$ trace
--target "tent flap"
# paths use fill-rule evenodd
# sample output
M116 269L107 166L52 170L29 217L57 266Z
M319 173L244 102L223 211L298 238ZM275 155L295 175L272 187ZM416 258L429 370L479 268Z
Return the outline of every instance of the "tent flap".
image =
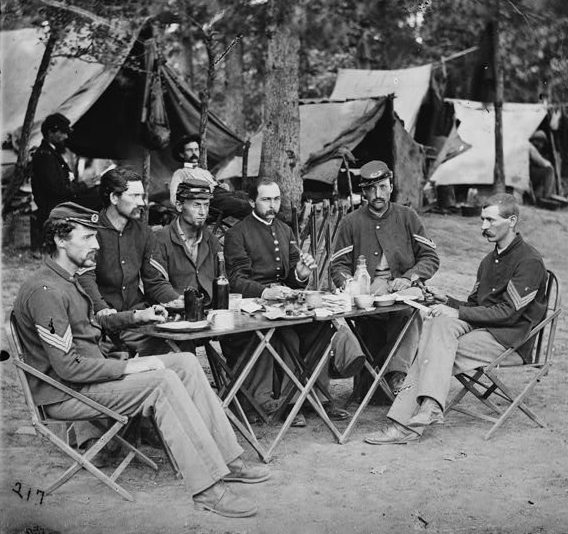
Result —
M457 132L462 140L472 147L460 155L441 164L432 175L432 180L438 185L491 185L494 181L494 162L495 158L494 135L494 111L492 105L467 100L450 100L454 105L459 125ZM506 185L511 186L521 191L527 191L529 187L529 139L547 113L546 105L540 104L505 103L503 107L503 142Z

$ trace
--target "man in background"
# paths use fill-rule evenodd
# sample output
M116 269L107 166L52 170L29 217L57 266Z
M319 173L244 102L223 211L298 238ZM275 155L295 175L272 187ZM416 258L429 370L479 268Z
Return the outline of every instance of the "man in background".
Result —
M228 185L217 181L209 171L198 167L200 152L200 137L196 135L183 136L175 145L172 152L175 159L183 163L184 167L174 172L170 184L170 202L175 207L177 187L180 183L197 178L208 182L213 195L210 204L216 215L221 213L223 218L231 216L241 220L252 212L252 208L245 193L236 191L230 191Z
M537 130L530 138L529 153L529 168L530 178L536 200L549 199L555 192L555 174L554 167L547 157L547 153L548 141L545 132L541 130Z

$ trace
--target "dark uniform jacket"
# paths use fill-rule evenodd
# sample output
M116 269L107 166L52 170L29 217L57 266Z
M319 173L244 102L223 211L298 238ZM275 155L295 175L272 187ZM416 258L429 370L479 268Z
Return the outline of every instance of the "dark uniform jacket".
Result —
M476 283L466 303L450 297L448 304L459 310L459 318L479 328L486 328L504 347L510 347L524 338L528 333L543 317L546 311L546 270L541 255L518 234L512 243L500 254L495 249L483 259L478 269ZM529 358L533 343L524 344L518 351L526 362Z
M84 384L117 379L122 377L126 362L118 360L106 360L99 350L98 344L101 334L101 327L95 322L91 300L75 278L49 258L43 267L22 285L14 305L14 311L25 354L25 361L40 371L74 389L79 389ZM68 399L68 395L33 377L29 377L29 381L35 403L39 405L51 404ZM114 327L119 328L133 322L132 314L116 314L112 321L124 321L123 325L114 324Z
M287 224L275 218L270 226L258 219L254 214L250 214L227 232L224 243L227 268L231 291L243 294L244 298L259 297L265 288L274 283L288 286L292 288L304 288L309 280L300 281L296 276L295 267L299 260L299 253L294 246L296 242L291 229Z
M163 267L154 257L156 246L156 238L146 223L130 219L122 231L117 230L106 216L106 208L100 212L99 222L103 227L98 230L97 236L100 247L98 254L96 267L82 272L79 281L93 301L95 312L110 306L118 311L124 311L144 307L146 302L168 302L180 296L172 287L164 275ZM143 284L144 294L140 288L140 280Z
M347 215L340 224L334 252L331 259L331 273L334 284L341 288L346 278L353 276L359 254L365 256L369 273L372 277L384 252L393 278L403 277L412 280L419 279L426 280L432 277L439 267L439 260L436 250L436 246L427 236L423 225L415 211L410 208L390 202L388 209L382 217L375 215L368 206L364 206Z
M45 220L48 216L50 211L58 204L64 202L74 200L75 196L72 187L69 175L70 173L70 168L60 153L55 150L44 138L40 145L33 155L32 160L32 174L31 183L34 200L38 207L40 219Z
M193 262L178 230L179 217L167 226L156 233L158 244L155 255L155 260L163 267L163 273L175 290L181 294L188 287L193 287L198 289L207 296L205 304L209 304L212 299L212 289L213 281L217 274L217 264L216 260L217 254L223 249L216 237L205 227L202 232L202 237L198 246L197 263Z

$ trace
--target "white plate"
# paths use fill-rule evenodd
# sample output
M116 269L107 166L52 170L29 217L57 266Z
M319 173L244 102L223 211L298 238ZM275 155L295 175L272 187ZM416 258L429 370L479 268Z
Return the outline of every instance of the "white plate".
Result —
M166 322L167 323L155 324L156 328L168 331L176 331L197 330L201 330L209 327L210 325L206 319L201 321L192 322L188 321Z

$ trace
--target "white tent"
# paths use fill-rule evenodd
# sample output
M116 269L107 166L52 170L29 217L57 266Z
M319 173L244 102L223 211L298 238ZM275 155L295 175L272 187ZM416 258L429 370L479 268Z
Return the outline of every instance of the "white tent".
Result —
M391 94L395 94L394 107L395 111L403 122L406 130L414 136L418 114L429 88L432 70L432 66L428 64L423 66L397 70L378 70L340 69L330 99L335 100L384 96Z
M459 122L458 135L472 147L462 154L440 165L430 178L438 185L489 185L493 183L495 152L494 128L495 118L492 105L466 100L448 100L454 104L456 115ZM529 187L529 139L548 112L544 104L505 103L503 107L503 140L505 177L506 185L511 186L521 191L527 191Z

